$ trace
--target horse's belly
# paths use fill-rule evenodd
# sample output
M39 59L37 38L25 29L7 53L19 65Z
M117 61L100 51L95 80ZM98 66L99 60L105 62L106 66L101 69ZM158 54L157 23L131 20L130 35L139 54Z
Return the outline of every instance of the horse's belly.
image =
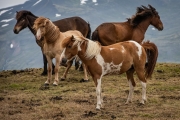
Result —
M112 63L104 63L103 66L103 72L104 76L105 74L114 73L120 73L122 65L122 63L116 65L111 62Z

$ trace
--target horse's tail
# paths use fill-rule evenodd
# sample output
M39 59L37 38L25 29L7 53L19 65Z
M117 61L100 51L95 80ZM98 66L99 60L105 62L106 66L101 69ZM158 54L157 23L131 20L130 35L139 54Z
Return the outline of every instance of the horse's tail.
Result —
M92 40L95 41L99 41L100 40L99 37L98 30L95 30L92 34Z
M91 35L91 28L89 22L88 23L88 32L86 38L90 39Z
M146 78L150 78L152 74L156 64L158 55L158 49L156 45L155 44L148 41L147 42L143 42L142 45L146 52L147 56L147 62L145 67L146 71L145 69L145 74Z

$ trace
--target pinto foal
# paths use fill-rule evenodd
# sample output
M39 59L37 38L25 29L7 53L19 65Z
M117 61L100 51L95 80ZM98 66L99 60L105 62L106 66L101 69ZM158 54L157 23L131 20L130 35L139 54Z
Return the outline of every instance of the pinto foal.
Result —
M92 41L83 37L71 36L64 39L62 44L63 48L65 48L61 56L62 57L66 57L64 58L70 59L76 55L80 56L79 57L83 62L86 66L92 77L95 83L96 87L97 100L97 104L96 108L99 109L102 107L101 90L101 80L103 76L109 73L115 72L119 72L121 74L125 72L126 72L129 83L130 88L128 97L126 103L127 104L132 101L133 91L134 91L135 83L133 76L133 73L136 71L138 77L141 82L142 86L142 98L140 102L141 102L143 105L146 100L146 78L150 77L152 73L148 70L153 70L154 68L150 65L147 66L147 68L150 67L147 71L145 67L147 57L145 49L138 43L134 41L130 41L122 42L107 46L102 46L97 42Z

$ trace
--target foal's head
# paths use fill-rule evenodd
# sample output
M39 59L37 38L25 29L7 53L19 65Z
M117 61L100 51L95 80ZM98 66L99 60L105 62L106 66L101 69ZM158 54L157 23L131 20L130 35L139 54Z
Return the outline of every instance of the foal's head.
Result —
M144 6L140 7L137 8L137 11L135 15L131 17L133 18L129 19L128 19L133 26L136 26L143 21L148 19L150 20L150 24L154 26L156 28L161 31L162 29L163 31L163 24L158 13L155 8L150 5L149 6L148 4L149 8Z
M14 27L14 30L13 30L15 34L17 34L22 30L27 27L30 23L29 19L27 19L27 16L32 16L33 18L37 18L37 16L33 15L30 11L22 10L23 11L18 11L20 12L16 11L16 19L17 21Z
M69 60L73 58L77 55L79 50L81 50L81 47L80 46L83 42L83 40L78 39L80 40L75 40L74 36L72 36L74 35L70 36L64 39L62 43L62 47L65 48L62 54L62 56Z
M43 38L46 34L49 30L50 32L49 28L50 30L53 26L54 28L54 25L52 26L53 23L48 19L43 17L40 17L36 19L34 23L33 28L36 32L37 30L36 36L37 40L41 40L41 38Z

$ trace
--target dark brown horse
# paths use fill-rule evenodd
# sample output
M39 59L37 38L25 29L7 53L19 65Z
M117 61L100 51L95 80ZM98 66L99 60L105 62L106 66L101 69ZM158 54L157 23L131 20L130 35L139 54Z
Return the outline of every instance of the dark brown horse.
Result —
M92 35L92 40L96 40L100 42L103 45L110 45L115 43L129 40L133 40L139 43L140 43L143 41L145 33L149 25L151 25L158 29L159 31L163 30L163 24L161 20L160 19L160 15L159 17L158 13L155 8L150 5L147 5L150 7L141 6L143 7L137 7L137 11L135 15L134 15L125 22L116 22L104 23L98 26L95 30Z
M132 98L134 90L135 84L134 78L133 75L135 71L142 85L142 98L140 102L141 102L143 105L146 100L146 85L147 83L146 78L150 77L154 69L154 65L152 65L156 63L156 58L157 58L156 54L147 54L144 48L145 45L147 49L151 47L152 51L157 51L155 44L147 42L140 44L136 42L131 40L132 41L121 42L107 46L101 46L99 43L80 36L72 36L65 38L62 43L62 46L65 47L65 48L61 56L70 59L76 55L78 55L83 62L85 64L93 79L96 87L97 101L96 109L100 109L102 105L101 86L102 77L107 74L115 72L117 72L121 74L125 72L126 72L127 78L129 82L129 94L127 99L126 104L132 102ZM148 64L145 68L146 61L151 64Z
M71 18L67 18L52 22L59 27L60 31L63 32L70 30L77 30L81 32L85 37L90 38L91 31L89 23L86 22L86 21L79 17L69 17ZM30 11L23 10L18 12L17 11L16 18L17 22L14 27L14 33L17 34L22 30L27 27L28 27L35 37L36 31L33 30L34 21L38 18L38 17L31 13ZM47 73L47 60L46 56L45 56L42 51L44 64L44 70L42 74L42 75L46 75ZM43 44L44 44L42 40L40 41L36 40L36 42L41 48L41 50L43 50ZM69 66L67 69L72 65L72 62L70 62L71 65L67 65ZM53 64L53 68L54 70L54 66Z

